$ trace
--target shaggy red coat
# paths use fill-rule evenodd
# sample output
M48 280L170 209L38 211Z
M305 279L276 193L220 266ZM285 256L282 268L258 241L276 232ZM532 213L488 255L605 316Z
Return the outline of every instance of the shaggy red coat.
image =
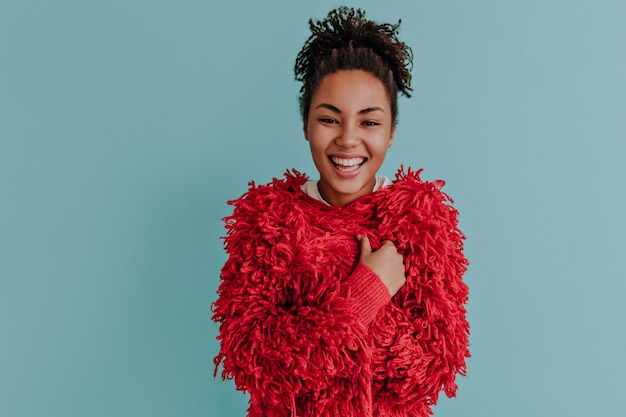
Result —
M300 187L308 178L295 171L262 187L251 183L248 193L228 204L234 205L234 213L225 219L227 231L225 247L229 257L222 270L218 298L213 306L214 320L220 324L221 349L215 360L216 370L222 362L222 378L234 379L237 388L250 393L249 417L307 417L428 416L442 389L449 397L456 394L455 375L465 373L465 358L469 357L468 343L469 329L464 306L469 291L462 279L468 263L462 252L464 235L457 228L457 213L447 195L440 191L444 181L424 182L411 169L399 171L393 184L369 194L344 207L329 206L306 195ZM375 251L383 240L391 240L403 256L407 281L392 299L376 274L359 262L358 234L367 234Z

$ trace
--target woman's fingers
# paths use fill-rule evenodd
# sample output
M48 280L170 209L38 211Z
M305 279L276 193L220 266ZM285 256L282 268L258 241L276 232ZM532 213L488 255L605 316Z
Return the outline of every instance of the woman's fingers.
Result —
M397 249L392 241L388 240L383 241L380 246L376 251L372 251L369 239L365 236L358 236L361 246L360 262L367 266L379 276L388 289L392 296L399 290L406 280L404 272L404 265L402 255L398 253Z

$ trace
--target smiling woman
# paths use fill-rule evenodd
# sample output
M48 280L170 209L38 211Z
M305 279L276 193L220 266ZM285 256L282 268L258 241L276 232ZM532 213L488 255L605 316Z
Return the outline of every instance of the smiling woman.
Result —
M358 70L344 70L325 77L312 98L310 111L304 125L305 138L309 141L313 160L320 174L319 191L324 200L332 205L343 206L372 191L376 183L375 176L384 160L387 150L392 145L395 129L395 124L391 115L390 101L383 85L377 78L364 71Z
M429 416L441 390L451 397L456 393L455 375L465 373L469 330L465 308L469 290L461 279L468 265L463 253L463 235L457 227L457 212L441 189L443 181L424 182L417 172L400 170L393 181L376 175L395 136L398 92L409 95L411 50L397 39L398 25L380 24L367 20L361 10L341 8L331 11L325 20L310 23L312 34L296 59L296 79L303 82L300 101L304 133L320 178L314 181L295 171L286 173L284 180L275 179L270 185L252 186L241 198L231 202L235 212L226 218L228 259L223 267L217 301L213 305L214 318L220 325L221 350L215 359L216 374L221 363L223 378L234 378L237 388L250 393L249 416Z

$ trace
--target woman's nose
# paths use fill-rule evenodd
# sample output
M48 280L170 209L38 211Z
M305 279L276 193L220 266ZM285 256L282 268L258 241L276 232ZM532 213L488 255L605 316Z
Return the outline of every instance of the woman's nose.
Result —
M355 127L350 124L343 125L339 135L336 140L337 145L344 148L348 148L356 146L360 141L358 131Z

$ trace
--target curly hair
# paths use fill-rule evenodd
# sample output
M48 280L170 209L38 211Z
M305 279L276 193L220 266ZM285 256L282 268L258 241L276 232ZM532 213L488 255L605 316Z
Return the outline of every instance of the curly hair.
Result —
M390 99L393 122L397 121L397 97L399 92L410 98L411 87L412 51L410 47L398 39L398 33L401 20L396 24L380 24L365 18L365 11L358 9L348 8L343 6L329 12L324 20L308 20L311 34L296 58L294 69L296 80L303 83L300 89L299 103L301 116L306 120L312 97L325 76L343 70L363 70L373 75L383 83Z

